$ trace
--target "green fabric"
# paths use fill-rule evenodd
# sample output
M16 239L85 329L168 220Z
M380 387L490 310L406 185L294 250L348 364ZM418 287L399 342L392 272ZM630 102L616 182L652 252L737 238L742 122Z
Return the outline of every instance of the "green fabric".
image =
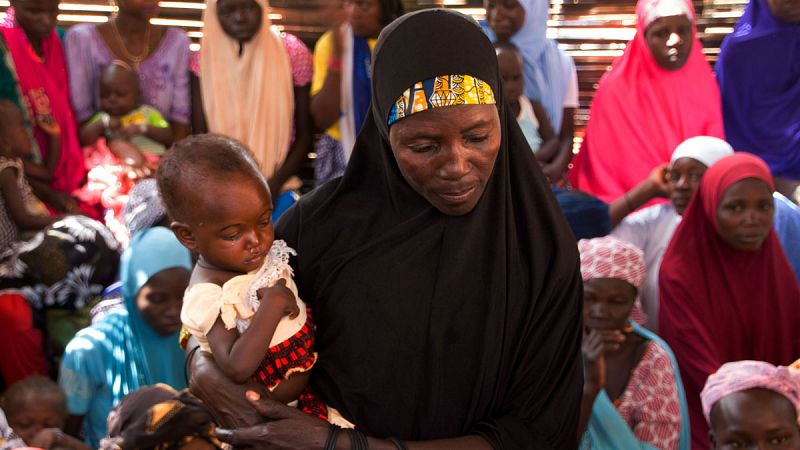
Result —
M169 123L158 110L148 105L141 105L120 119L122 126L143 123L147 125L159 128L169 128ZM130 141L132 144L141 150L157 156L161 156L167 151L164 145L144 135L136 135ZM101 121L103 116L108 113L100 112L90 118L88 124L92 124Z

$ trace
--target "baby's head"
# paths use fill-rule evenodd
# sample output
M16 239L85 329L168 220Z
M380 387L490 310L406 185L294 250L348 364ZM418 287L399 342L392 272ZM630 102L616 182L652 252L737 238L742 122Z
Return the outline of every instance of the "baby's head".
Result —
M23 114L15 104L8 100L4 99L0 101L0 154L7 157L26 157L30 155L32 151L32 140L26 128Z
M179 142L161 159L157 175L159 189L171 223L172 230L183 245L201 256L200 262L221 270L244 273L259 269L269 252L274 238L271 218L273 207L268 185L251 154L240 142L227 137L208 134L189 137Z
M63 429L68 415L64 393L56 383L49 379L41 376L31 376L12 385L3 396L2 408L6 415L10 426L26 443L30 443L33 439L42 429L53 428Z
M114 61L106 67L102 73L100 81L100 105L102 110L112 116L118 117L125 115L139 106L140 98L140 90L138 77L136 73L127 63L120 61Z
M504 96L508 102L517 101L518 98L523 95L524 86L523 65L523 61L520 53L515 45L509 42L495 44L496 53L498 60L498 64L501 76L503 82Z
M786 367L776 367L768 363L759 361L739 361L725 364L715 373L710 376L701 395L703 410L710 425L710 437L713 449L754 448L800 449L800 425L798 421L798 409L800 409L800 375Z

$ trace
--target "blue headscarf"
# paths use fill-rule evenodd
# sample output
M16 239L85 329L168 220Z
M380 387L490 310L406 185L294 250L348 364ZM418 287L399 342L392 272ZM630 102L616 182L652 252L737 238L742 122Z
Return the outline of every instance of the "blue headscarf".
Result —
M185 381L183 364L184 355L178 344L178 332L170 336L162 336L144 322L136 306L136 295L152 276L167 269L178 268L192 269L191 255L187 249L183 247L169 229L162 227L154 227L135 236L129 247L122 255L120 275L130 337L139 344L128 350L136 354L135 364L138 366L140 385L151 385L157 383L167 384L178 390L185 387Z
M190 252L179 243L171 231L163 227L154 227L140 232L134 238L122 256L120 275L125 308L110 312L91 327L81 330L69 344L62 360L60 383L65 392L70 413L85 416L83 427L87 442L95 449L106 432L106 418L113 407L126 395L144 386L163 383L178 390L186 387L183 364L184 355L178 344L178 332L170 336L161 336L143 320L136 305L136 295L149 279L163 270L174 268L192 269Z
M780 21L772 15L766 0L751 0L733 31L723 42L715 69L722 96L723 116L727 140L738 151L747 151L760 156L768 165L773 175L800 180L800 99L800 23L791 24Z
M545 110L556 133L560 130L563 116L564 100L571 74L565 71L564 65L566 61L571 61L567 55L563 55L556 42L546 37L547 23L549 16L549 0L519 0L526 13L524 24L516 34L511 37L511 41L518 49L523 59L525 84L524 91L525 96L541 103ZM496 41L496 37L486 23L481 24L491 41Z

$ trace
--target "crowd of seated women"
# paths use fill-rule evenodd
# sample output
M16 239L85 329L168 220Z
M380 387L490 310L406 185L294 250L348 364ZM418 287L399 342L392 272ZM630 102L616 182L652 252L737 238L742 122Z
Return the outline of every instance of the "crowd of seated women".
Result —
M57 27L59 0L12 0L0 27L0 406L0 448L222 448L226 445L280 448L555 448L612 449L800 448L800 4L792 0L750 0L712 70L698 38L696 13L691 0L638 0L636 34L598 83L580 152L572 153L578 92L576 64L546 33L550 4L545 0L487 0L483 23L438 9L405 15L401 0L321 0L328 28L311 51L299 38L272 26L267 0L207 0L200 51L192 53L188 36L177 28L151 25L159 12L157 0L116 0L116 13L105 23ZM224 265L247 221L230 238L201 230L214 220L191 222L188 213L241 214L251 197L222 198L242 187L270 206L256 226L269 230L269 250L287 244L284 294L298 300L314 350L311 364L284 377L306 376L288 408L274 385L232 381L229 356L250 348L249 323L270 323L276 335L295 312L282 312L271 322L233 300L215 300L208 314L188 294L199 284L220 285L257 272ZM315 153L312 189L301 197L299 173L311 152Z

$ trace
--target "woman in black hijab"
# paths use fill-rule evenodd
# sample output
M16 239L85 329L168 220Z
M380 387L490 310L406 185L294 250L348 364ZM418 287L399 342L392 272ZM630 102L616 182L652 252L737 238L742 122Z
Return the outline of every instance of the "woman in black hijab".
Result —
M582 385L581 352L581 282L576 244L521 131L505 106L493 47L474 21L458 13L435 9L406 15L385 28L374 50L372 118L365 122L344 177L303 197L278 223L275 234L299 252L292 262L300 295L313 308L317 324L316 348L320 355L310 382L320 396L369 437L369 448L396 448L377 438L396 437L411 441L407 448L524 448L555 449L574 448ZM251 402L267 423L218 434L224 440L270 448L322 448L329 424L282 405L252 398ZM213 394L227 388L207 356L194 358L192 389L223 416L236 410L228 390L223 400ZM451 93L451 97L414 96L414 92L434 86L436 94Z

